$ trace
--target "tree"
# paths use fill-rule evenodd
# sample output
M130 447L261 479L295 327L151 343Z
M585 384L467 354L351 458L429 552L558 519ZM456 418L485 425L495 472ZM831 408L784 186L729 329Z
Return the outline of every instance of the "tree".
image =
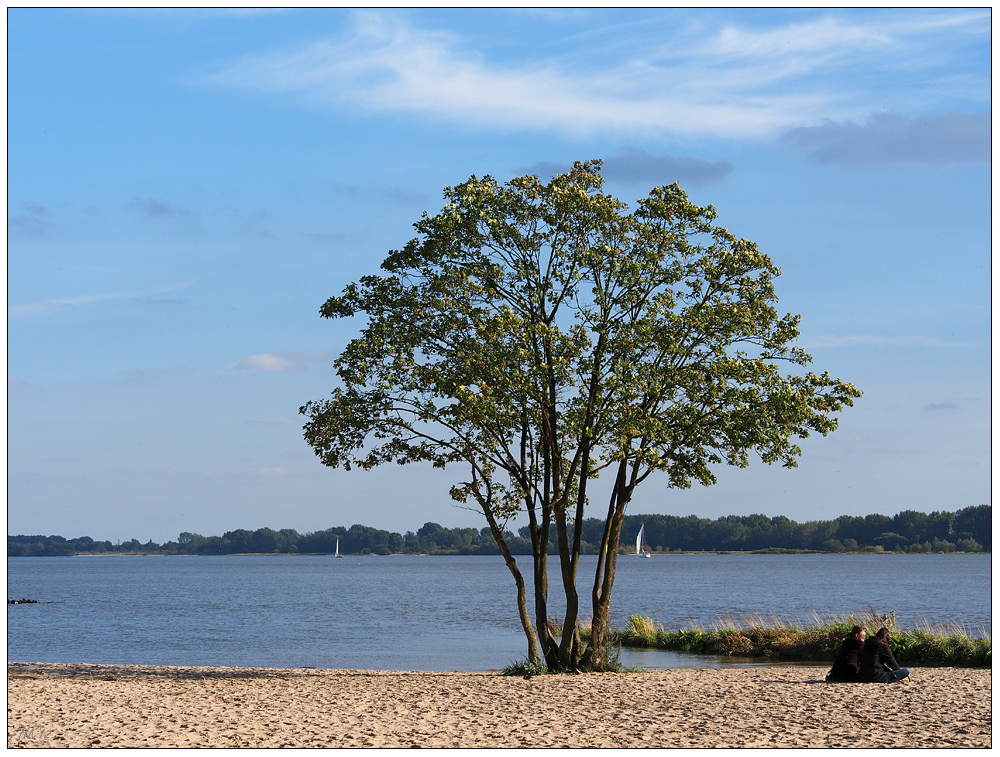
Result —
M254 552L265 554L277 552L279 547L279 534L272 529L266 527L262 527L253 532L252 548Z
M254 551L254 537L253 533L245 529L238 529L234 531L224 532L223 539L228 540L232 547L234 553L249 553Z
M178 547L182 552L194 554L204 541L204 537L197 533L185 532L181 532L178 538Z
M839 540L830 538L823 542L822 549L827 552L839 553L845 551L843 544Z
M982 505L958 510L954 515L954 531L965 538L978 542L987 551L991 550L992 522L991 507L987 505Z
M751 454L793 468L800 450L793 440L837 428L835 413L861 394L850 384L802 370L811 358L794 345L799 316L777 314L773 282L780 272L753 244L714 224L715 208L694 206L678 185L654 188L633 212L603 190L599 161L581 163L546 184L531 175L501 184L489 176L444 189L444 209L414 224L419 236L384 259L382 275L365 276L322 305L321 314L331 319L365 315L368 322L334 362L340 381L329 399L303 405L305 438L325 465L368 469L389 462L463 466L466 478L452 488L453 499L479 507L516 584L518 613L528 641L528 659L555 668L602 665L623 517L635 488L656 472L671 489L714 483L713 464L748 465ZM593 633L586 648L579 633L580 600L577 584L584 511L600 474L606 497L599 554L590 594ZM506 523L519 512L526 513L531 541L534 612L529 612L525 580L506 542ZM553 531L558 548L558 578L567 603L560 640L548 620L548 544Z

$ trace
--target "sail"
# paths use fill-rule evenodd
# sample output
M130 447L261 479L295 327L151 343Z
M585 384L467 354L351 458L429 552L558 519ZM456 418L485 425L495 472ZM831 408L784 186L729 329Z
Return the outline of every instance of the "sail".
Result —
M636 554L641 556L642 552L642 544L644 529L644 524L642 524L638 533L636 541Z

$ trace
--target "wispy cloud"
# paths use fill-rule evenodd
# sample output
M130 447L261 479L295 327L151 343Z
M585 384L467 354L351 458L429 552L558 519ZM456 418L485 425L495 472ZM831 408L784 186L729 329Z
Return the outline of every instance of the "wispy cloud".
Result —
M311 103L339 107L346 103L369 111L409 113L502 129L554 130L582 135L598 133L704 135L738 138L776 136L791 128L854 119L875 109L856 83L870 68L918 66L922 56L944 32L989 34L989 12L955 12L924 16L915 13L831 15L764 28L728 25L722 28L658 26L659 35L646 35L613 63L587 62L573 66L554 57L496 63L458 36L409 26L392 13L360 11L350 34L291 51L262 54L231 62L207 78L216 84L293 95ZM989 99L988 73L973 79L972 88ZM905 91L910 100L921 95L916 84Z
M922 410L930 412L949 411L959 410L959 405L954 402L941 402L939 403L933 403L926 405Z
M238 366L241 370L272 372L280 372L300 369L302 367L291 361L269 353L263 353L249 356L240 362Z
M144 206L147 214L152 217L175 216L179 215L184 216L188 215L188 212L184 210L159 199L152 199L145 202Z
M187 288L191 284L177 284L154 289L82 295L71 297L23 303L12 304L8 306L8 314L12 316L22 316L47 313L59 310L90 305L103 302L126 300L139 300Z
M237 365L237 369L247 371L280 372L302 370L311 362L332 360L332 356L328 353L315 351L285 351L274 353L264 353L252 355L245 358Z
M191 215L188 211L165 200L160 198L151 198L147 199L137 199L132 203L132 207L136 209L143 215L150 218L185 217Z
M772 68L771 78L781 78L791 71L797 73L816 69L846 55L856 54L858 50L883 48L892 41L885 28L845 21L832 17L822 17L804 22L786 24L770 29L764 29L728 25L703 45L702 53L716 58L742 61L752 65L765 61L781 64L778 69Z

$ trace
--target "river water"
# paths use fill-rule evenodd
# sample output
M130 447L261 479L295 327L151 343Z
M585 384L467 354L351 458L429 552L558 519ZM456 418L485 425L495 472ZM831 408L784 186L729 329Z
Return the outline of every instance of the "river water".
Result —
M475 671L501 668L526 658L526 644L517 618L513 580L499 556L346 556L276 556L175 557L137 556L8 558L8 599L35 598L39 604L8 605L8 661L269 667L359 668L384 670ZM621 556L612 601L613 627L634 613L649 616L669 629L712 626L721 617L743 618L754 614L807 624L815 617L895 611L900 626L959 624L972 636L991 632L991 555L658 555L649 559ZM732 664L725 660L672 653L623 651L624 663L652 668ZM595 557L583 557L578 584L586 607ZM550 616L560 616L559 587L552 583ZM530 581L530 557L518 560Z

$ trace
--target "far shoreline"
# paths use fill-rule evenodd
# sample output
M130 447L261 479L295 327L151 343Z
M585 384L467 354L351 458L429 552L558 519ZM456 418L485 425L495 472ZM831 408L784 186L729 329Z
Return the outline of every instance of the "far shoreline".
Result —
M991 556L990 551L970 552L952 551L948 552L914 553L887 551L826 552L817 550L768 550L749 551L721 550L652 552L649 557L722 556L825 556L838 557L871 556L924 557L976 555ZM299 557L336 556L331 552L250 552L215 554L145 552L78 552L70 554L52 555L7 555L8 559L46 557L60 558L85 557L187 557L210 558L243 557ZM500 554L486 554L451 552L429 553L398 552L394 553L341 553L341 558L398 557L471 557L500 558ZM619 553L619 558L640 557L632 553ZM531 558L531 554L513 554L514 558L522 557ZM584 552L580 556L593 556L593 553ZM559 555L550 552L550 557Z

